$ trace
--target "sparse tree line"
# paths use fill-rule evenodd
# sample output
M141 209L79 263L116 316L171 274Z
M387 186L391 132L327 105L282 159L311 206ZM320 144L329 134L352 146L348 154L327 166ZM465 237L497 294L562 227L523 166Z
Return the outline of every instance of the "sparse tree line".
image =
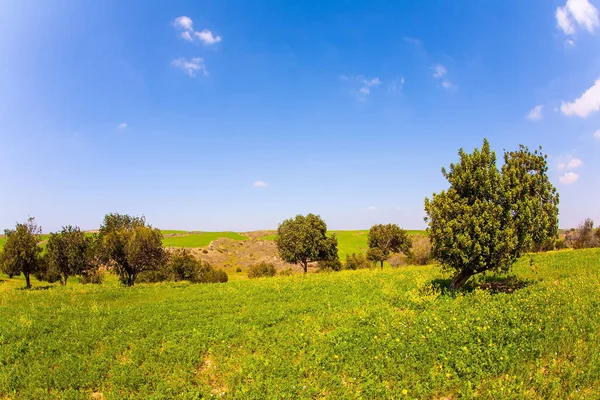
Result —
M459 162L451 164L448 170L442 167L442 173L449 183L449 188L425 199L425 220L428 224L428 239L413 243L405 230L394 224L376 225L369 230L367 251L348 255L344 261L339 259L336 234L328 235L326 223L317 215L298 215L279 224L275 240L279 256L286 262L299 265L306 274L310 265L317 265L320 270L333 270L369 268L387 261L394 266L400 253L412 263L427 264L431 258L453 274L450 289L459 289L474 275L487 271L506 273L523 253L564 247L582 248L600 246L600 229L593 230L593 221L588 219L577 230L568 233L564 239L558 238L558 194L548 177L547 157L540 149L532 151L522 145L515 151L504 151L503 166L498 167L496 156L485 139L482 146L469 153L459 149ZM6 233L7 240L0 259L2 268L9 275L24 274L29 288L32 273L48 281L59 280L65 284L69 276L78 275L91 282L101 265L115 272L124 284L133 285L137 279L147 282L187 280L194 282L223 282L228 280L225 271L216 271L207 263L197 260L184 249L170 254L162 247L162 233L147 224L144 218L108 213L97 235L87 236L77 228L66 227L59 233L51 234L44 257L38 243L40 230L32 219ZM250 278L276 275L274 266L262 263L251 267L247 273Z
M29 218L26 222L17 224L14 230L5 230L6 242L0 254L0 270L10 277L23 274L25 278L27 288L31 288L31 276L35 276L38 280L50 282L60 281L65 286L70 277L79 276L82 283L101 283L103 279L102 267L116 274L124 285L133 286L136 281L153 282L171 280L175 281L184 280L201 283L227 282L227 274L221 270L215 270L210 264L198 260L186 250L171 252L166 251L162 243L162 234L160 230L147 224L145 218L118 214L107 214L97 234L86 234L77 227L67 226L57 233L50 234L44 252L40 244L42 231L33 218Z

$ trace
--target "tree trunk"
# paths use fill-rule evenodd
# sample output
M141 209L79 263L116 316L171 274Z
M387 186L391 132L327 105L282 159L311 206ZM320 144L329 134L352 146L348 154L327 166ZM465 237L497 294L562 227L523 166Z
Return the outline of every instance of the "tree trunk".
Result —
M304 274L307 274L307 270L308 264L307 262L301 262L302 268L303 266Z
M385 260L382 260L380 261L381 265L381 269L383 269L384 261Z
M31 287L30 274L28 273L24 273L24 274L26 281L26 287L27 289L31 289Z
M475 274L473 271L465 269L464 269L454 276L450 285L450 290L454 291L458 289L464 285L468 280L469 278Z
M62 281L61 279L61 283L63 286L66 285L67 281L68 275L64 275Z

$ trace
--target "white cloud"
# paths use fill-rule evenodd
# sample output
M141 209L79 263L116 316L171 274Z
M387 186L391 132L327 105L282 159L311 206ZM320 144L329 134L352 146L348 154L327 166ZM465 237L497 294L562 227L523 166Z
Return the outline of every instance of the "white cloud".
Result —
M176 18L173 23L176 28L183 30L189 31L193 30L193 22L190 17L185 16L181 16L181 17Z
M558 7L556 11L556 15L557 25L560 29L562 29L565 34L569 35L574 34L575 30L573 25L569 17L568 12L565 7Z
M190 33L191 32L185 31L181 33L180 36L182 38L185 40L189 41L193 41L193 39Z
M543 105L539 105L530 110L531 111L527 114L526 118L532 121L537 121L542 119L543 115Z
M438 64L433 67L434 74L433 72L433 77L437 79L438 79L444 76L447 72L446 68L443 65L439 64Z
M365 77L361 75L355 76L351 76L341 75L339 80L351 82L356 82L360 85L355 94L357 94L359 100L364 101L371 92L371 88L373 88L383 84L380 78L376 77L371 79Z
M202 30L204 31L198 32L194 32L195 36L201 40L204 44L210 45L218 43L222 41L222 40L221 36L213 36L212 32L207 29Z
M259 180L253 183L253 185L254 187L261 188L267 187L268 185L267 183L261 180Z
M402 77L401 78L393 80L390 85L389 85L387 90L391 92L402 90L403 87L405 83L405 79L406 78Z
M204 29L201 31L193 31L193 21L188 16L182 16L175 19L173 23L176 29L182 31L179 36L183 39L187 41L193 41L196 39L207 45L212 45L218 43L222 41L222 37L218 35L216 37L209 29Z
M443 80L442 83L442 87L444 87L446 89L451 89L456 87L455 85L448 80Z
M600 129L596 130L593 136L595 139L600 140Z
M375 206L370 206L366 209L372 211L373 211L377 209Z
M568 39L567 41L566 39L566 44L571 47L575 46L575 41L572 39Z
M193 77L199 72L206 76L209 74L204 63L204 59L197 57L189 60L183 58L179 58L172 61L171 65L184 71L190 76Z
M564 184L568 185L574 183L579 179L579 175L573 172L568 172L563 175L559 177L559 181Z
M583 164L582 160L578 158L573 158L567 163L566 168L569 169L575 169L579 167Z
M565 102L563 101L560 109L563 114L567 116L578 116L584 118L593 112L600 110L600 79L597 79L592 87L588 89L578 98L571 102Z
M557 166L558 170L562 170L566 168L566 162L560 162Z
M122 123L118 125L118 129L122 129L120 130L127 128L128 124L127 126L127 123Z
M582 28L591 33L600 25L599 13L595 6L590 3L589 0L567 0L565 6L557 8L556 13L557 26L567 35L574 35L577 27Z

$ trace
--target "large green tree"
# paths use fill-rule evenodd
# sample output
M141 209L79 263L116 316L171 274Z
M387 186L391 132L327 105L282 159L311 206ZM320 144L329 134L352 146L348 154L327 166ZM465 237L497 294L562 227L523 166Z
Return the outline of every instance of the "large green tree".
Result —
M155 269L166 259L162 242L162 233L157 229L147 225L144 217L133 217L128 215L114 214L107 214L99 232L99 253L102 261L108 265L119 277L123 284L133 286L137 277L140 272Z
M38 273L42 267L43 263L41 254L43 249L39 246L42 229L38 226L33 217L30 217L26 222L17 224L15 230L5 230L6 241L0 257L0 265L3 271L11 276L23 274L26 280L26 287L31 289L31 275Z
M450 165L449 171L442 167L442 172L450 185L449 189L433 195L431 199L425 198L425 209L429 235L432 245L432 255L440 261L443 266L454 273L450 288L454 290L461 287L473 275L487 271L508 272L515 261L534 245L540 245L548 238L557 236L558 226L558 195L547 175L547 158L540 149L533 152L521 145L518 150L504 153L504 163L500 170L497 166L495 153L491 149L488 141L484 140L482 148L469 153L459 150L460 162Z
M278 226L276 239L275 239L280 257L285 261L291 263L300 264L306 274L309 263L319 261L329 261L338 259L337 248L337 239L335 235L327 236L327 227L324 221L318 216L313 214L309 214L305 216L300 215L284 221Z
M79 228L70 225L62 228L59 233L52 233L49 238L47 243L45 257L47 271L46 272L48 277L58 276L62 284L66 286L67 280L70 276L90 273L99 267L95 255L95 236L87 236Z
M401 229L398 225L394 224L379 224L371 227L368 236L368 245L369 247L368 256L371 261L380 262L381 268L383 268L383 263L389 258L392 253L397 253L401 252L408 255L411 247L411 241L405 230Z

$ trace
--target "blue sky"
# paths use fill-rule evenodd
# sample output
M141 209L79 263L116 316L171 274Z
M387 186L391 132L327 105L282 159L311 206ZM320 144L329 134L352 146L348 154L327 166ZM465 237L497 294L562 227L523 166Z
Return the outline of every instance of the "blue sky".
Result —
M106 212L144 214L152 225L167 229L220 230L274 229L279 221L300 213L319 213L332 229L365 229L375 223L395 222L408 229L424 228L423 198L448 187L439 170L457 159L457 149L473 150L487 137L500 158L503 149L541 145L549 157L549 173L561 196L561 227L575 226L587 216L600 221L600 156L600 45L599 0L422 1L370 2L346 1L190 1L148 2L134 1L6 0L0 3L0 156L2 176L0 227L10 227L32 214L47 232L72 223L87 229L97 228Z

